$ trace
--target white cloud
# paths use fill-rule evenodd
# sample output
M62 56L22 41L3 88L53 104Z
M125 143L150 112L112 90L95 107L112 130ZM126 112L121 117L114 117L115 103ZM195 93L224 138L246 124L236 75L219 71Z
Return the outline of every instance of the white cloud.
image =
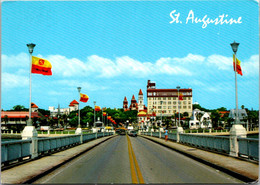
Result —
M19 53L21 54L8 56L3 54L2 54L1 58L2 62L2 67L7 68L18 68L16 67L23 68L29 68L29 55L25 53Z
M53 75L61 75L65 77L69 77L77 75L80 76L85 76L86 70L87 72L87 68L86 64L78 59L75 58L69 59L64 56L58 55L52 55L45 58L47 59L51 62L52 66Z
M231 69L232 65L233 65L232 60L233 60L232 57L227 57L220 55L214 55L216 54L209 56L207 59L207 65L214 65L218 67L218 69L222 70L226 70Z
M13 74L7 73L3 73L2 76L2 88L8 88L6 89L12 88L23 87L28 86L29 89L29 74L28 76L24 76Z
M60 80L56 81L56 84L61 85L65 85L71 87L83 87L81 88L89 91L104 90L110 88L106 86L100 86L100 84L94 84L86 82L82 82L81 80Z
M75 58L69 58L60 55L40 56L39 57L45 58L51 62L52 66L53 76L72 77L110 78L119 76L140 77L146 77L156 75L180 75L185 76L204 75L206 71L212 71L217 69L219 71L228 70L232 70L232 58L214 54L206 57L200 55L188 54L187 56L180 58L175 57L173 58L167 57L161 58L156 61L144 62L136 60L128 56L124 56L113 59L106 58L95 55L87 57L86 60L82 60ZM26 74L26 70L28 70L28 55L24 53L22 53L15 56L2 55L3 71L6 72L16 74L21 76ZM253 55L248 60L242 61L242 70L245 75L258 75L259 66L258 59L258 55ZM202 75L202 69L204 70ZM25 68L26 64L27 68Z
M248 76L260 75L259 74L259 55L254 55L249 58L251 59L244 61L246 62L241 61L241 66L243 74L243 75Z

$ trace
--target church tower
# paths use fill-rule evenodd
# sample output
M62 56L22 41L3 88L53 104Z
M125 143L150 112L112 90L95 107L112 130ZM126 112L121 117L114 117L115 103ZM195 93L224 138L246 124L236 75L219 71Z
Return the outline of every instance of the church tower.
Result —
M142 111L143 109L144 111L144 104L143 93L141 89L139 90L138 99L138 112Z
M137 100L136 102L135 97L133 94L131 101L131 103L129 109L132 110L138 110Z
M126 97L125 96L123 103L123 107L124 111L127 111L128 109L128 102Z

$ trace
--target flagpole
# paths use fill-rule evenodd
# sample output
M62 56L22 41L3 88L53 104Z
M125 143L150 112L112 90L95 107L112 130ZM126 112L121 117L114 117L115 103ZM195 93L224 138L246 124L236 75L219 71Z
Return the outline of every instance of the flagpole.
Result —
M178 126L180 127L180 106L179 93L180 86L177 86L178 94L178 112L179 122Z
M96 101L92 102L94 103L94 124L96 119L95 118L95 111L96 113L95 109Z
M31 95L32 97L31 89L32 89L31 85L32 87L31 82L31 78L32 62L32 56L33 50L36 45L37 44L29 43L31 44L27 44L27 46L29 50L30 56L29 55L30 59L30 64L29 79L29 86L30 90L29 88L30 93L29 100L29 119L27 125L28 126L32 126L31 113Z
M238 121L238 99L237 84L237 71L236 73L237 69L237 65L236 54L236 52L234 56L235 56L235 90L236 104L236 118L235 116L236 120L235 118L235 124L236 124L240 123Z
M81 87L77 87L79 94L79 98L78 111L78 128L81 128L80 121L80 93Z
M236 61L232 61L235 63L235 68L234 66L235 70L235 92L236 108L236 114L234 122L235 124L239 124L238 115L238 100L237 85L237 65L236 54L239 43L236 43L234 40L234 42L230 44L234 53L234 59L232 59Z

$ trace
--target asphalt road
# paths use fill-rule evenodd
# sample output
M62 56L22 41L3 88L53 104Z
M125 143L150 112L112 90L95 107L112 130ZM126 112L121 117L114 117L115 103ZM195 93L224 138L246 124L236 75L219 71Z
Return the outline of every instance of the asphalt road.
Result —
M78 158L73 160L62 167L54 171L50 174L34 182L35 184L50 183L121 183L119 184L126 183L244 183L236 179L215 169L191 159L176 152L141 137L117 136L96 147Z

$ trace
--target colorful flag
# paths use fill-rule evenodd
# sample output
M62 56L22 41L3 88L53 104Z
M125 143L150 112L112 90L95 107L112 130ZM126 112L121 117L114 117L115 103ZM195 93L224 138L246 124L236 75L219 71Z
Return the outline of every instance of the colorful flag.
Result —
M110 120L111 120L111 116L108 116L107 119Z
M103 112L103 116L106 116L106 112Z
M179 93L179 100L183 100L183 94L181 93Z
M99 106L95 106L95 110L96 112L101 111L101 108Z
M45 75L52 75L52 71L51 70L52 66L50 62L48 60L40 58L33 56L32 57L32 66L31 73L33 73Z
M86 103L89 99L88 95L80 93L80 101L85 102Z
M241 61L236 58L236 72L242 76L243 74L242 75ZM235 72L235 55L233 55L233 66Z

